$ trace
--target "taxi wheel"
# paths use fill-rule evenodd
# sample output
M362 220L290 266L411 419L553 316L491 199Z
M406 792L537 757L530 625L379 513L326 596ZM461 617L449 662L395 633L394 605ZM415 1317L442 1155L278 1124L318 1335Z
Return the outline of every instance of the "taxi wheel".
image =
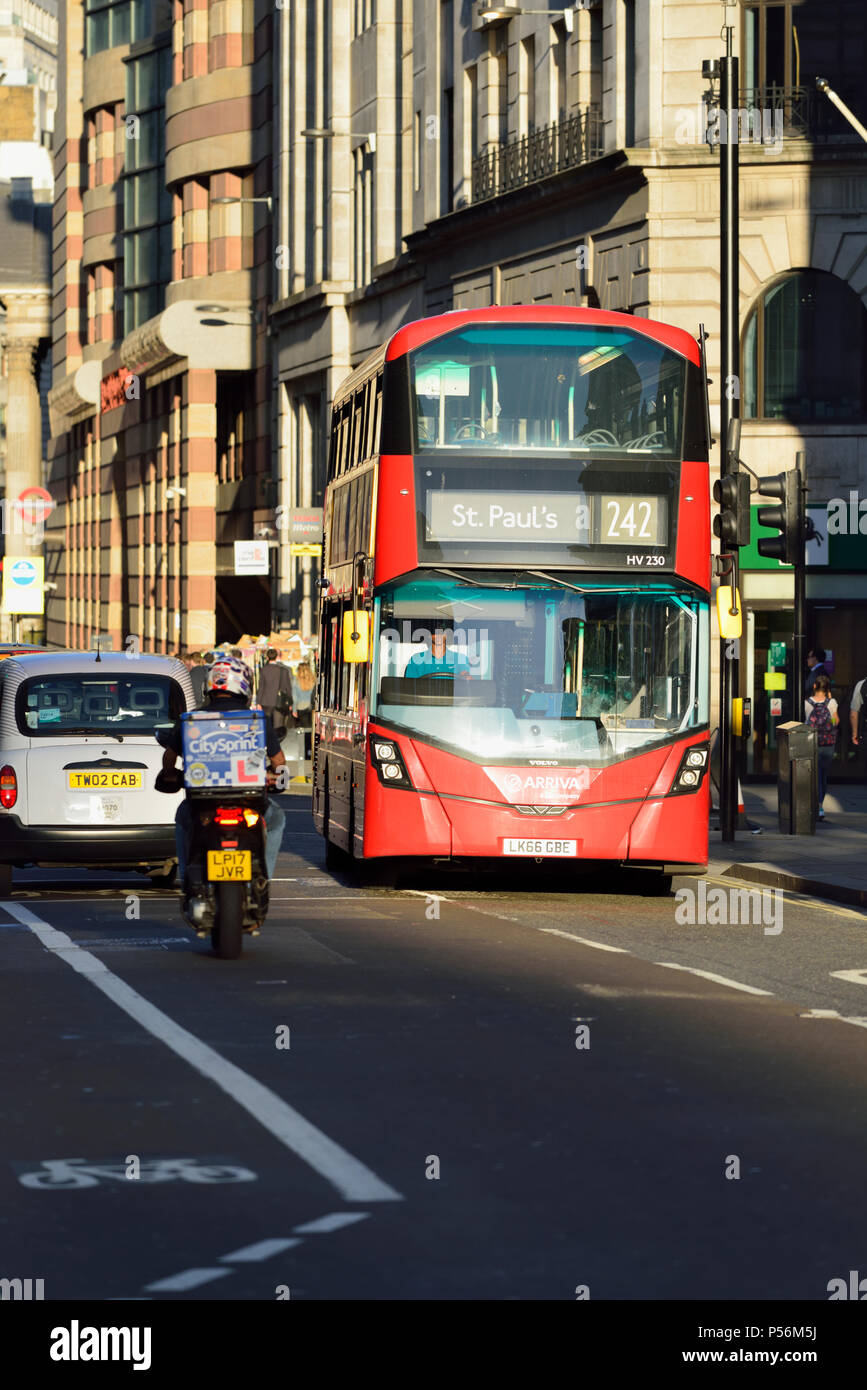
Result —
M12 891L12 887L13 873L12 866L8 864L0 864L0 894L6 894Z

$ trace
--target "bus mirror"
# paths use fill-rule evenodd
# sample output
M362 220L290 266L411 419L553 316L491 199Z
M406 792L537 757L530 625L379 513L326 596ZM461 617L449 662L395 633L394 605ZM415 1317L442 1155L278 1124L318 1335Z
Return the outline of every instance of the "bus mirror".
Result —
M362 663L368 660L369 648L370 617L365 611L349 611L344 614L343 621L343 658L348 663Z
M729 586L719 586L716 595L717 612L720 636L724 640L740 638L742 634L742 614L740 596L738 590Z

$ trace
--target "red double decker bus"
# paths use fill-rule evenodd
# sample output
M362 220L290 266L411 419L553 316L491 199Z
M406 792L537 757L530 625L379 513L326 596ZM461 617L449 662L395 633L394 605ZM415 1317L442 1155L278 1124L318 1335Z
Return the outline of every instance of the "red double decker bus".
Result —
M707 386L702 349L685 331L625 314L548 305L450 312L402 327L343 383L334 402L325 513L318 696L314 727L314 819L327 842L329 864L402 855L438 860L563 859L582 866L630 866L658 871L646 886L667 886L670 873L703 869L707 863L710 547Z

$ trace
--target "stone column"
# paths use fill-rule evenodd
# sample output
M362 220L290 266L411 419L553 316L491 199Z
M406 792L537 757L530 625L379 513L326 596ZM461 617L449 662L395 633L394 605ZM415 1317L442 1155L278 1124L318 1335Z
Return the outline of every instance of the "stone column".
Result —
M24 489L42 485L42 432L39 390L34 372L37 344L32 340L7 340L5 347L7 371L6 446L5 466L4 547L6 563L17 557L35 558L43 554L40 531L34 529L30 517L16 512L15 501ZM37 630L41 633L44 621L41 616L33 615L21 619L28 636ZM9 638L15 639L16 617L3 613L3 626Z

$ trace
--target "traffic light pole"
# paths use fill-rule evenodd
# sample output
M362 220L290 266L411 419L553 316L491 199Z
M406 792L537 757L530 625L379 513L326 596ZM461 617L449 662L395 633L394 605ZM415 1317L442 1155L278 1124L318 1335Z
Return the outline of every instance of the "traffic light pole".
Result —
M798 529L797 548L794 559L794 610L793 641L794 679L793 684L795 705L791 718L802 723L804 718L806 596L806 515L804 485L806 470L806 452L797 452L796 457L798 507Z
M738 95L738 59L732 55L733 29L726 26L726 56L720 62L720 109L726 114L720 142L720 254L721 288L721 402L720 457L728 472L737 474L739 467L736 449L733 458L728 456L729 420L740 416L740 391L738 239L739 224ZM737 813L737 778L731 717L733 697L738 687L739 662L731 653L731 643L720 638L720 700L719 723L720 765L720 827L722 842L734 841Z

